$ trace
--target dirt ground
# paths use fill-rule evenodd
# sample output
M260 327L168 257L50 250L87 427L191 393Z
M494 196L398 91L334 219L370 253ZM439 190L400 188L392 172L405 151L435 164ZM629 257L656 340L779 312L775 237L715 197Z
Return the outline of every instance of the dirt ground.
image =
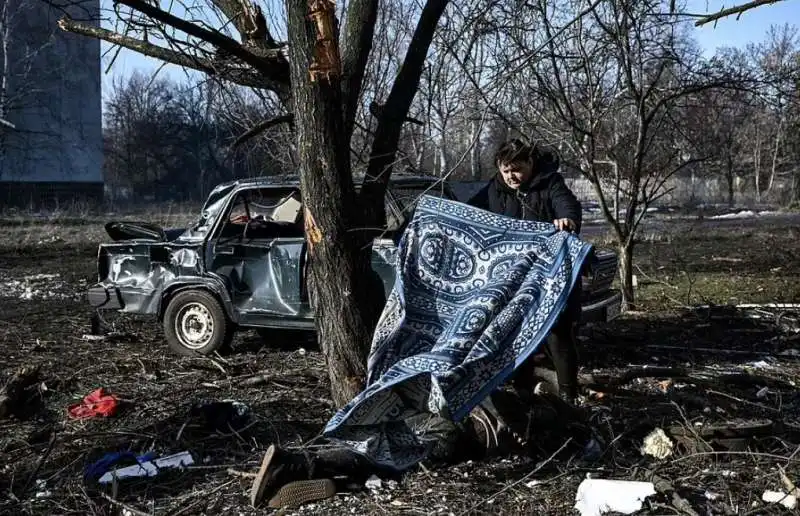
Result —
M748 514L791 513L780 505L761 502L764 490L787 491L779 472L800 483L800 399L796 385L800 368L800 329L796 313L786 309L737 309L721 306L730 303L800 302L800 223L796 219L756 220L717 225L675 220L643 233L637 261L640 306L611 324L586 328L581 335L582 374L587 384L583 406L605 444L602 455L592 462L579 454L500 457L448 466L426 463L397 482L384 481L380 489L354 491L288 513L313 514L574 514L576 488L585 477L654 481L659 493L646 501L642 512L661 514ZM332 413L323 361L308 335L275 333L274 340L295 345L284 351L269 347L250 331L237 336L233 354L212 359L179 358L168 351L159 326L149 319L109 318L115 331L103 340L88 340L90 312L81 294L95 278L96 246L103 234L99 221L84 217L31 222L5 218L0 223L0 353L3 357L1 383L22 366L38 366L40 380L25 414L0 421L0 514L254 514L246 499L250 481L228 470L254 471L265 449L272 441L294 446L314 438ZM86 468L108 452L127 451L163 455L190 450L196 465L182 471L105 486L83 479ZM106 419L72 420L66 408L100 386L123 399L118 415ZM216 428L191 410L195 402L236 400L249 406L249 419L237 428ZM640 453L643 438L657 427L663 429L675 444L670 456L660 460ZM594 229L591 239L603 245L603 230ZM167 213L160 222L177 220L181 216ZM712 424L729 428L713 434ZM242 380L259 376L258 384ZM712 308L684 308L712 304Z

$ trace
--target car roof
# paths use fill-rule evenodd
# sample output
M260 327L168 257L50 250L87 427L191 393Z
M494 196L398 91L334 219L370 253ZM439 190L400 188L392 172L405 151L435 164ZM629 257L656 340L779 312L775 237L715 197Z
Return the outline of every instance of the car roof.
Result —
M244 178L234 180L218 184L213 190L218 190L227 189L231 187L299 187L300 184L299 177L295 175L289 176L267 176ZM442 180L439 177L414 174L394 173L390 178L390 184L397 184L430 183ZM359 183L364 179L364 175L354 176L354 180Z

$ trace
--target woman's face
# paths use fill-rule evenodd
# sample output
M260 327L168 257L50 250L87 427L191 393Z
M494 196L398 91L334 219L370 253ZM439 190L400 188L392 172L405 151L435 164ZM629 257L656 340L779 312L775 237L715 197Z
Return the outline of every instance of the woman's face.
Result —
M533 174L533 164L531 159L527 161L518 161L507 163L500 163L498 167L502 178L505 184L512 189L517 189L531 178Z

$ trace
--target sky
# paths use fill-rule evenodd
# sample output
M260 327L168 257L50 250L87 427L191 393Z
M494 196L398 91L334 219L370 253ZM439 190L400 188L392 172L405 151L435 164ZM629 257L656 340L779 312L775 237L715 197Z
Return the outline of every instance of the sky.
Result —
M743 14L738 20L733 17L720 20L716 25L711 24L694 29L696 38L707 55L711 55L717 47L724 46L744 47L751 42L759 42L764 39L768 29L773 24L780 25L786 23L800 27L800 0L785 0L776 4L760 6ZM158 69L160 62L123 49L116 58L108 74L105 73L112 53L106 53L103 62L103 97L108 95L115 79L124 78L137 69L150 73ZM708 13L745 2L745 0L687 0L687 11L691 13ZM180 79L184 72L178 67L167 65L158 73L167 75ZM100 0L103 8L110 7L111 0ZM110 46L103 44L103 52L107 51Z

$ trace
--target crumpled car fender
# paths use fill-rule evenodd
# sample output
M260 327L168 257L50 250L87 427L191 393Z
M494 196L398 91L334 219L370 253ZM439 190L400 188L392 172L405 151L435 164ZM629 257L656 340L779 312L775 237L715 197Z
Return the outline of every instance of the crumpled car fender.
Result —
M228 291L221 280L211 277L199 277L184 281L178 280L169 284L163 291L157 314L158 320L163 320L163 315L165 310L173 296L180 292L191 290L203 290L208 292L215 296L221 303L229 319L234 323L238 323L238 315L234 307Z

